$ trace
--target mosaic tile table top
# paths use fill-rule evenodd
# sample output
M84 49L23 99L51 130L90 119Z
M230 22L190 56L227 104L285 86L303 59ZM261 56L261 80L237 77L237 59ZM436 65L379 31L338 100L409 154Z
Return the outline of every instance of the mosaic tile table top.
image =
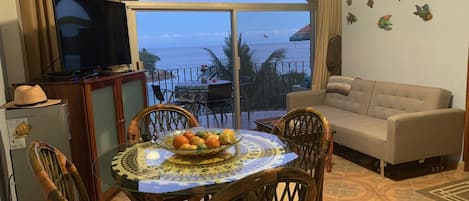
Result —
M184 157L178 156L160 147L156 144L150 142L142 143L120 150L122 151L113 150L99 158L101 166L108 160L112 166L107 168L112 169L112 177L100 174L102 181L109 185L116 185L129 191L152 193L166 193L185 194L190 192L185 190L192 189L196 187L202 187L206 193L214 192L228 182L234 181L259 171L284 165L298 157L295 153L287 150L285 144L275 136L270 134L256 131L246 130L240 130L240 134L242 138L241 142L226 151L213 156L197 157ZM106 167L99 167L101 171L106 170Z

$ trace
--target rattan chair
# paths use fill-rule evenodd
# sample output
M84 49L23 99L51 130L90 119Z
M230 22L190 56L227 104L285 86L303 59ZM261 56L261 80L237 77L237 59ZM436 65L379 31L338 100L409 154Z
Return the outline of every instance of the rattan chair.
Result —
M210 201L294 201L316 201L317 187L315 181L310 175L301 169L289 167L280 167L278 168L270 169L256 173L234 182L225 187L214 195Z
M33 141L28 148L28 156L32 169L42 188L45 194L46 200L51 201L74 201L78 200L85 201L89 201L88 195L82 180L73 163L67 159L65 155L52 146L46 143Z
M185 129L199 126L197 118L187 110L179 106L170 104L158 104L144 109L137 114L135 116L130 123L128 130L128 136L129 143L135 143L143 141L155 140L159 135L169 131L181 129ZM196 199L201 200L204 195L184 196L174 196L164 197L152 194L146 193L126 192L126 195L130 198L139 198L136 200L165 200L172 201L189 199L190 200Z
M158 104L144 109L134 116L134 118L132 119L128 128L128 134L127 138L131 144L136 143L142 141L147 141L154 140L161 134L173 130L190 128L199 126L198 121L195 116L185 109L179 106L168 104Z
M271 133L275 134L284 140L289 148L296 152L300 157L290 165L304 169L315 179L318 190L318 200L322 200L323 179L326 160L328 156L329 148L332 141L331 133L327 119L318 111L311 107L295 108L286 114L276 123Z

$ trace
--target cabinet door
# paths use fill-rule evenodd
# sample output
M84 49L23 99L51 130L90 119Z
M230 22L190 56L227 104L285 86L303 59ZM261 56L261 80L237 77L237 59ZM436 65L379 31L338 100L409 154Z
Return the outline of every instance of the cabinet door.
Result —
M138 79L136 80L130 80L122 83L122 99L123 111L125 123L125 131L127 131L130 122L136 114L145 108L145 96L143 87L145 86L142 79Z
M95 138L96 151L97 157L119 144L119 137L117 119L116 105L114 91L114 85L110 85L104 87L95 89L91 91L92 97L92 109L93 113ZM109 167L106 165L99 165L99 173L101 178L108 177L107 179L112 179L111 172L107 169L101 169L101 167ZM107 190L111 187L101 182L101 193Z

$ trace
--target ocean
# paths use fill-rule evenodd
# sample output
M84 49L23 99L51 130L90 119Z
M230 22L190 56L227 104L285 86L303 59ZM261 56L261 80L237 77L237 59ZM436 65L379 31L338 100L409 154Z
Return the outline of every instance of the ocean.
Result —
M150 52L159 56L161 60L156 63L156 69L163 70L168 70L193 67L199 67L202 65L208 65L212 64L210 54L202 48L207 48L213 51L219 59L226 60L221 44L217 46L212 46L200 47L180 47L158 48L144 47ZM310 45L310 41L299 41L295 42L278 43L266 44L248 44L253 54L253 59L254 63L259 64L265 61L272 52L277 49L282 48L286 48L286 57L285 62L293 61L300 62L304 62L305 66L309 66Z

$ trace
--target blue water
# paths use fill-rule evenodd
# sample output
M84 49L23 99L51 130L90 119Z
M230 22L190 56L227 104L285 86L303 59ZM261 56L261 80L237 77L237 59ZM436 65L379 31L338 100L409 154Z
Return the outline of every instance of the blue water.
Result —
M204 64L209 65L212 63L211 58L206 50L202 49L205 47L185 47L163 48L154 48L148 47L147 50L159 56L161 60L156 63L156 68L163 70L192 67L199 67ZM299 41L297 42L292 42L268 44L249 44L250 48L253 53L253 62L259 64L265 61L272 52L277 49L282 48L286 48L286 59L283 61L298 61L305 62L306 66L309 66L310 45L310 41ZM222 60L226 60L221 44L217 46L205 46L210 49L217 55L217 57Z

